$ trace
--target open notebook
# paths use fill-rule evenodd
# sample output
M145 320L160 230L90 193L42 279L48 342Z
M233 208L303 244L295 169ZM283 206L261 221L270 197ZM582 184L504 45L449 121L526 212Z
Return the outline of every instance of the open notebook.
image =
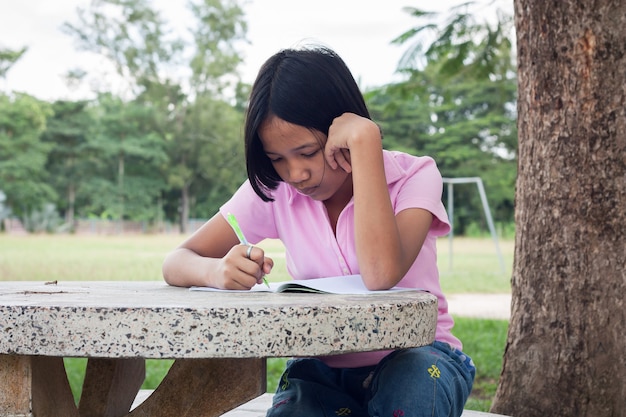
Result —
M264 284L257 284L248 291L253 292L273 292L278 293L282 292L297 293L319 293L342 294L368 294L387 293L395 291L414 291L420 289L395 287L389 290L371 291L365 286L360 275L348 275L302 280L295 280L280 282L270 282L268 287ZM195 291L228 292L248 292L237 290L224 290L207 287L191 287L190 290Z

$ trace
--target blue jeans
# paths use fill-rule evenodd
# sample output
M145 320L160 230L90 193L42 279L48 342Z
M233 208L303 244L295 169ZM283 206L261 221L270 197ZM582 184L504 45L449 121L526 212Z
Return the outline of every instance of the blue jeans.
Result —
M311 358L290 360L279 383L272 407L267 413L267 417L335 417L339 416L362 417L459 417L472 388L476 368L468 356L442 342L435 342L431 345L417 348L398 350L385 357L378 365L358 368L330 368L318 359Z

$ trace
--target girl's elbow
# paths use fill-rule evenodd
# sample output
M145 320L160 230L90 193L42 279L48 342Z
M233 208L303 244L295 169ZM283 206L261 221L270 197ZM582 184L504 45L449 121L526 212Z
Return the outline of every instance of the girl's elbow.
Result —
M363 268L361 271L361 275L364 283L367 288L372 291L381 290L387 290L393 287L402 279L403 275L399 268L397 266L393 265L384 266L379 263L375 263L367 268Z
M164 280L168 285L175 286L180 286L180 282L178 282L177 277L179 274L176 272L178 268L175 258L175 253L173 252L168 254L164 260L162 266L161 270L162 272L162 276Z
M173 274L170 273L168 267L167 262L164 262L162 266L162 276L165 282L169 285L176 286L175 281L173 278Z

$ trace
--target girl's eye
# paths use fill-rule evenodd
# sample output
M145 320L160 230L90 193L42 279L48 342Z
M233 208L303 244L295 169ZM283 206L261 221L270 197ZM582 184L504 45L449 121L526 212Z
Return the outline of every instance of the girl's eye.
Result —
M319 149L312 152L313 153L304 154L302 155L306 158L311 158L315 156L319 151Z

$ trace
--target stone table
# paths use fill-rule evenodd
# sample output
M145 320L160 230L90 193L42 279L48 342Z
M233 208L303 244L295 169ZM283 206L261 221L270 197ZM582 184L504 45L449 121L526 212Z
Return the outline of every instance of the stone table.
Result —
M196 292L169 286L161 282L68 282L55 283L29 282L0 282L0 415L7 416L179 416L217 416L265 392L265 357L313 356L420 346L434 341L437 312L437 298L424 292L388 292L370 295L299 294ZM145 376L145 359L176 359L171 369L154 393L138 407L128 412ZM89 357L82 395L78 407L74 404L63 363L63 357Z

